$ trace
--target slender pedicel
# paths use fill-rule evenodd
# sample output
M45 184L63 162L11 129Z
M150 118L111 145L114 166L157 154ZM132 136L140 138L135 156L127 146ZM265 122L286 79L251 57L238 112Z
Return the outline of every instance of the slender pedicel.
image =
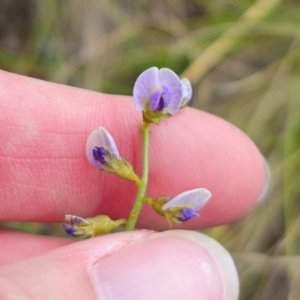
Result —
M143 145L143 174L141 182L135 202L135 203L131 211L130 216L127 223L126 230L129 231L133 230L136 222L144 201L142 200L144 199L148 183L148 176L149 168L148 164L149 148L149 135L150 137L149 124L144 122L143 123L142 127Z

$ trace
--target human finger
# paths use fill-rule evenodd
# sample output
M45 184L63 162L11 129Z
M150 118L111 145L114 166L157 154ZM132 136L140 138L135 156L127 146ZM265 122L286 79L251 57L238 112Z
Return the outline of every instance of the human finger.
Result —
M2 228L0 231L0 267L8 264L15 263L19 261L40 255L44 253L52 250L69 244L73 242L72 240L65 238L51 237L32 234L15 230Z
M106 128L113 136L117 144L121 155L132 162L139 176L141 175L142 158L140 129L142 117L135 109L131 97L106 95L37 80L4 72L0 72L1 121L2 127L0 134L0 180L1 204L0 219L5 220L62 222L66 213L87 217L99 214L106 214L115 219L127 217L133 204L137 189L133 183L99 171L88 164L85 155L85 145L88 134L100 125ZM162 195L174 196L187 190L203 187L211 191L212 197L208 203L201 211L200 218L194 218L180 227L185 228L201 228L233 222L246 214L256 203L266 184L265 166L258 150L249 138L237 128L222 119L198 110L186 108L171 118L163 121L159 126L151 125L149 186L147 192L148 196L155 198ZM162 230L168 227L164 218L154 213L151 208L145 205L137 226Z
M232 259L228 253L220 244L208 237L199 233L177 230L158 233L144 230L126 233L120 233L92 239L62 247L38 257L0 268L1 299L15 294L15 298L26 299L44 299L46 294L49 299L113 299L200 299L233 300L238 299L239 284L236 270Z

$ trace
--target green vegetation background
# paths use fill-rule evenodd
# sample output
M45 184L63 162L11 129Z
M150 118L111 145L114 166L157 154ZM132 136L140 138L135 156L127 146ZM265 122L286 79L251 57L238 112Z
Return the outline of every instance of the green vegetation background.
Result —
M300 219L299 215L300 187L300 7L300 1L262 0L258 1L242 0L129 0L125 1L97 0L42 0L1 0L0 5L0 69L60 83L108 93L131 95L133 82L141 72L151 66L167 67L191 79L194 89L192 106L219 116L236 125L252 138L268 161L272 171L272 180L268 199L243 220L235 224L205 230L205 233L216 239L232 253L240 275L241 285L241 299L299 299L300 291L299 271L300 263ZM60 227L53 225L9 223L5 225L37 233L53 235L61 235Z

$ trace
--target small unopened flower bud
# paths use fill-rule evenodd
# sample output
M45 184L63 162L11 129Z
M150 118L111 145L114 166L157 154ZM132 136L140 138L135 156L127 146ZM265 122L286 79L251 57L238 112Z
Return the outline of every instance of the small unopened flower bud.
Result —
M64 229L68 234L73 236L78 237L82 236L87 238L89 237L93 237L99 234L105 234L110 233L114 229L122 225L126 224L126 219L120 219L115 221L111 220L107 215L101 215L85 219L77 216L71 215L66 215L65 220L70 224L63 224Z

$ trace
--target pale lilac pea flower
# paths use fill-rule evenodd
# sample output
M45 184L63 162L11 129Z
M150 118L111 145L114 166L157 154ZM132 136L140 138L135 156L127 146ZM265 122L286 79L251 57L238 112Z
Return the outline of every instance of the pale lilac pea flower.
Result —
M182 223L194 217L199 216L197 212L199 210L207 203L211 196L211 192L202 187L198 189L191 190L182 193L173 198L166 196L161 196L153 200L152 198L146 197L144 199L157 213L165 217L169 224L170 228L172 228L172 222Z
M143 72L136 80L133 91L134 102L137 110L142 110L147 118L156 123L161 119L163 115L174 115L179 111L183 98L183 91L182 84L178 76L171 70L167 68L158 69L157 67L152 67Z
M211 192L204 188L201 188L192 190L181 193L162 206L162 211L167 212L171 212L172 214L173 220L177 221L184 222L194 217L200 215L196 211L200 210L207 202L211 196Z
M104 170L109 167L111 163L113 158L119 161L120 156L116 145L113 138L105 128L100 127L98 131L93 131L89 136L87 140L86 147L86 153L89 163L98 169Z
M89 136L87 140L86 147L86 155L89 163L98 169L106 172L114 174L124 179L134 181L138 186L140 183L140 179L135 173L131 164L124 158L120 156L117 147L113 138L104 127L100 127L98 131L93 131Z

